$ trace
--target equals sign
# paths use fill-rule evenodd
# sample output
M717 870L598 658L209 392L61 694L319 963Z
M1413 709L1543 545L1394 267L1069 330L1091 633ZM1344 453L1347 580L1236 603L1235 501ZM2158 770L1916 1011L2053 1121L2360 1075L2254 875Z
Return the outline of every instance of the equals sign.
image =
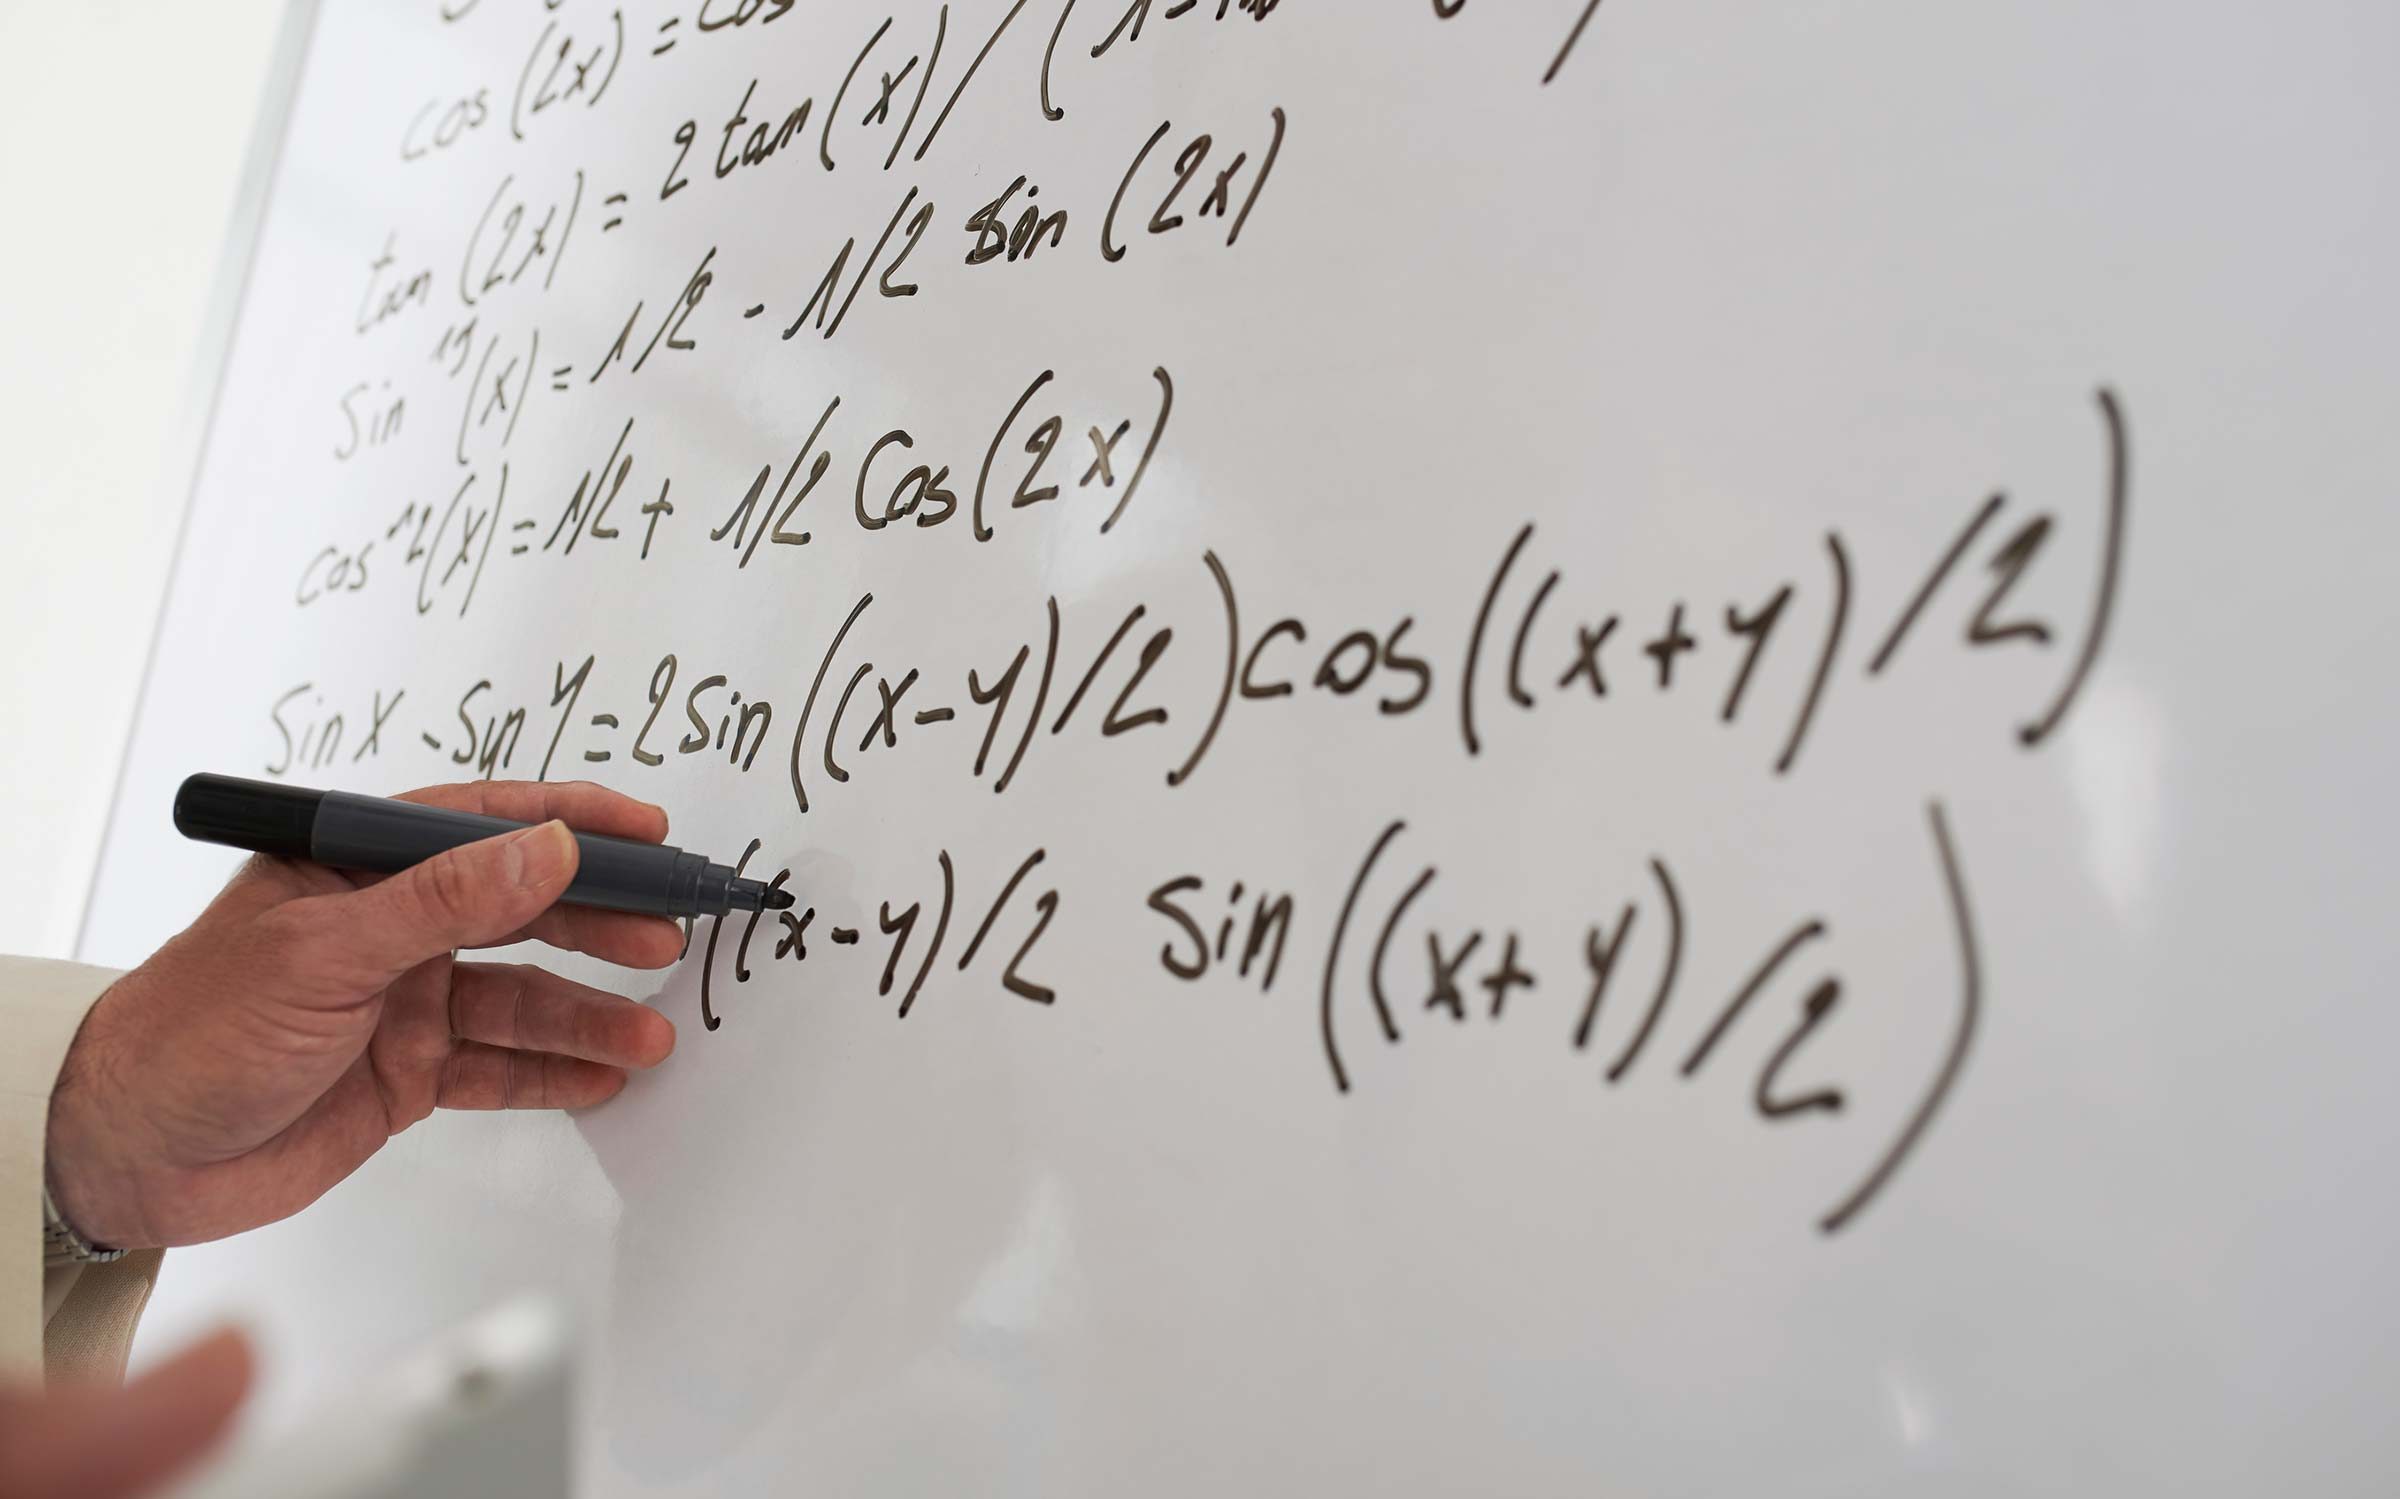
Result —
M627 194L617 193L604 200L606 205L613 208L623 205L627 200ZM602 226L603 232L608 232L622 225L623 219L621 214L605 220Z
M520 533L537 528L537 522L532 519L524 519L514 524L512 531ZM518 544L512 546L512 555L521 555L530 550L530 544Z
M591 722L594 727L613 729L620 727L619 720L616 715L603 713L594 715ZM587 750L584 754L585 761L589 763L606 763L612 758L611 752L604 750Z
M667 35L680 25L680 17L671 17L659 26L658 33L668 38L653 48L653 56L662 55L676 46L676 39Z
M573 372L573 365L565 365L553 371L553 389L559 391L566 391L570 389L570 378Z

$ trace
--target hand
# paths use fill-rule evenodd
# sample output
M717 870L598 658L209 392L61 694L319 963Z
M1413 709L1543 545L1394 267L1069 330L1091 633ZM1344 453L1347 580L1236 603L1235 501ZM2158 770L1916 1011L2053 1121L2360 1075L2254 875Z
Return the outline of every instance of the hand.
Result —
M456 849L400 874L376 880L267 856L254 857L192 925L101 996L69 1049L50 1106L46 1159L59 1212L86 1240L118 1249L206 1242L283 1218L314 1201L399 1132L440 1109L580 1108L615 1096L630 1069L655 1066L673 1050L673 1025L650 1008L532 967L458 962L454 950L536 940L640 969L670 966L684 948L680 927L662 918L557 906L579 857L566 827L661 842L668 824L661 809L588 784L483 783L421 791L403 799L543 824Z
M250 1353L242 1337L229 1331L208 1339L123 1388L0 1389L0 1499L133 1499L190 1466L222 1437L250 1381Z

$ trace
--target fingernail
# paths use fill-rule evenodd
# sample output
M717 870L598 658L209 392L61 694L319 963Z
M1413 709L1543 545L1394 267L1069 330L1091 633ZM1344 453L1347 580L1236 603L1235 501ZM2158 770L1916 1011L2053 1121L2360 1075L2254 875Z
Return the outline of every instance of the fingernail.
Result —
M532 889L553 883L572 866L578 852L571 833L563 822L555 820L509 835L502 845L505 875L517 889Z

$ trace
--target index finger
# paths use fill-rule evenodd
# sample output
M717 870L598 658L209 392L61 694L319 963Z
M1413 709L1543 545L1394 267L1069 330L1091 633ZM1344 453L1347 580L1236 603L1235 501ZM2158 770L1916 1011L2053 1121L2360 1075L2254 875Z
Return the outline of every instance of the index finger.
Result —
M557 819L579 831L652 843L663 843L668 831L668 816L661 808L589 782L482 781L420 789L402 794L398 800L493 816L531 824Z

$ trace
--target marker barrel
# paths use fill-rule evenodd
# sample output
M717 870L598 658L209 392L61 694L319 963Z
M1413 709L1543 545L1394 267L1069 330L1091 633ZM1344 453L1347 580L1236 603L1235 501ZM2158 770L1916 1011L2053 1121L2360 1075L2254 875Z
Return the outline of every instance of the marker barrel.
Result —
M528 824L491 816L335 791L320 791L211 775L195 775L185 782L176 800L175 824L187 837L361 872L397 873L456 847L525 828ZM562 903L678 918L757 908L764 888L701 856L672 847L576 831L581 856L577 874L561 898Z

